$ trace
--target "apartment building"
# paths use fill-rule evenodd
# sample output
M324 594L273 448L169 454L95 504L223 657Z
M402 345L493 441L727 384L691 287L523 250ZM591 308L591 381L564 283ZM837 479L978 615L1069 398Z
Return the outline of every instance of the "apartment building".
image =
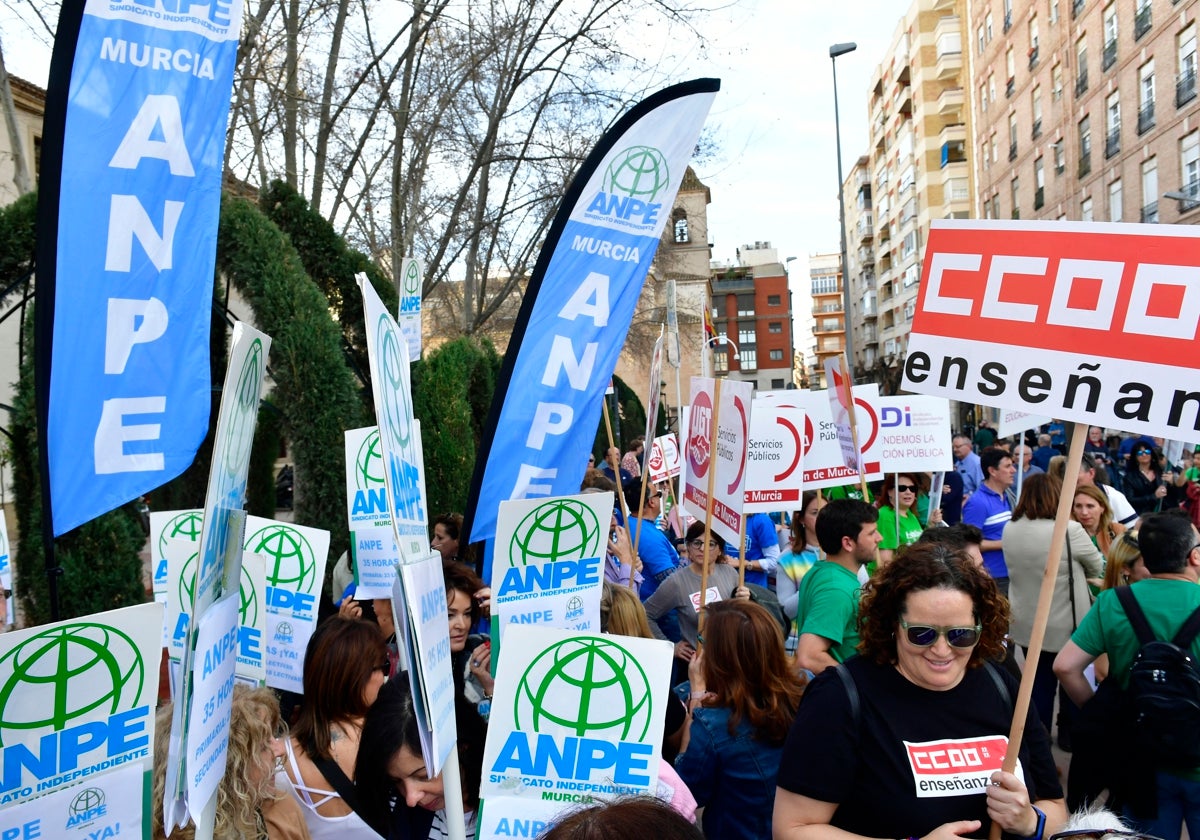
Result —
M971 34L972 104L978 128L974 141L980 217L991 218L1028 218L1194 224L1200 221L1200 109L1197 97L1197 0L967 0Z
M866 226L847 231L863 264L853 286L862 311L855 315L852 330L863 331L863 354L855 352L855 378L879 382L884 393L892 393L898 387L912 321L930 221L935 218L968 218L971 214L972 174L968 159L971 122L965 90L967 75L963 60L961 19L957 0L915 0L897 26L889 48L873 74L868 101L870 137L869 166L870 180L863 184L851 179L855 207L869 199L873 204L873 235L868 243ZM874 259L874 305L865 279L868 253ZM873 318L875 338L867 342L865 327ZM866 349L874 346L869 364Z
M841 255L837 253L809 255L809 266L813 321L813 334L815 338L815 352L810 371L810 387L817 389L829 387L823 368L827 360L843 352L845 348L845 321L843 282L841 267Z
M739 247L737 265L712 265L709 285L714 323L717 335L727 337L727 342L713 342L713 373L734 379L751 382L757 390L780 390L793 384L793 355L792 304L785 263L780 262L776 249L770 243L761 241Z
M863 155L856 161L842 186L847 242L847 258L845 275L850 288L850 311L848 321L851 326L851 345L853 356L848 362L861 378L867 378L879 361L874 243L874 215L871 192L871 169L869 156Z

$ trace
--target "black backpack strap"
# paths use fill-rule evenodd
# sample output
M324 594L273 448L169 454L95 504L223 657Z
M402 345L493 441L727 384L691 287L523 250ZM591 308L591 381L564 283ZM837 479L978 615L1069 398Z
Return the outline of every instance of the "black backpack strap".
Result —
M1003 699L1010 714L1012 713L1014 706L1012 695L1000 672L998 667L991 661L984 661L984 668L991 678L996 687L998 692Z
M855 680L844 663L837 663L835 669L843 685L847 695L852 718L856 731L859 727L861 719L861 706L859 694Z
M331 785L346 804L361 818L363 817L355 786L336 762L331 759L322 759L313 757L313 763Z
M1115 588L1118 598L1138 638L1139 644L1143 646L1156 639L1141 608L1131 590L1131 586L1119 586Z
M1198 607L1190 616L1177 633L1173 640L1173 644L1185 650L1188 650L1192 642L1200 632L1200 607Z

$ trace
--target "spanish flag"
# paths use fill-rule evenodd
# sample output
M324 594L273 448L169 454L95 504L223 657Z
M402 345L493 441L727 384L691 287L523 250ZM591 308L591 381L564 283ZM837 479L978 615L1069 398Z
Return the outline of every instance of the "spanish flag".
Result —
M709 304L705 302L703 310L703 316L704 328L706 340L714 339L717 336Z

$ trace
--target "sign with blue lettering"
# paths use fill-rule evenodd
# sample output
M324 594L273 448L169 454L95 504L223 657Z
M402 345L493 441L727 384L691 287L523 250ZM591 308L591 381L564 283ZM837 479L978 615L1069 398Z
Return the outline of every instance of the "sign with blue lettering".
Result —
M636 105L603 137L569 186L532 274L498 381L489 421L480 450L467 509L474 511L470 542L496 537L500 501L561 496L577 492L594 439L604 392L614 370L672 203L720 82L706 78L666 88Z
M419 431L414 420L411 392L411 378L407 345L394 318L387 311L365 275L360 274L357 279L364 298L364 310L373 395L380 434L380 445L389 511L402 559L409 561L423 558L429 553L427 504L425 491L423 455Z
M143 771L138 764L127 764L118 769L89 777L80 784L60 789L37 800L2 809L3 816L0 820L0 840L115 840L120 837L135 840L151 837L149 825L143 825Z
M394 568L394 586L390 594L398 642L404 645L405 661L412 663L408 673L414 701L424 760L431 776L440 773L457 739L456 721L454 709L454 687L447 617L447 601L441 555L432 551L425 559Z
M422 299L424 268L422 261L410 257L402 258L398 296L397 324L407 343L410 362L414 362L421 358L422 346Z
M194 625L202 621L205 612L227 588L237 584L245 532L245 500L248 469L264 375L271 342L270 337L239 321L234 326L215 435L200 537L194 582L191 587L194 619L180 662L177 697L186 699L192 695L193 660L196 655ZM181 747L190 722L190 705L186 702L175 703L164 791L164 826L182 826L189 816L187 793L187 759ZM205 805L197 802L197 810Z
M265 650L266 684L273 688L302 692L302 667L304 652L315 627L329 549L330 535L325 530L253 516L248 516L244 551L264 558L265 610Z
M194 814L211 800L224 773L227 759L235 674L239 649L238 632L239 599L236 593L230 592L213 604L199 619L196 642L194 690L190 699L190 724L186 737L187 800Z
M175 477L190 466L209 426L209 328L225 134L242 12L242 0L203 0L183 4L153 0L87 0L80 25L66 108L57 227L57 266L54 293L53 345L47 438L54 533L60 535Z
M657 782L659 757L673 648L666 641L582 633L519 624L510 628L497 674L493 705L485 749L481 795L487 802L482 811L491 829L482 831L480 837L503 836L496 831L499 819L535 817L552 802L554 813L572 808L580 801L624 795L654 794ZM505 803L513 799L530 807L526 812Z
M918 472L938 472L953 469L953 462L949 400L938 396L906 395L900 396L879 397L876 404L879 414L880 462L884 473Z
M356 589L353 597L361 600L391 597L396 574L395 570L401 561L392 527L372 527L359 529L352 532Z
M582 631L600 631L599 610L606 550L613 507L612 492L541 499L502 501L491 574L492 618L498 623L501 643L511 624L536 624Z
M202 528L203 516L203 509L187 509L189 510L155 511L150 512L150 532L149 547L153 589L155 600L168 605L168 564L165 547L168 540L179 540L198 544ZM164 627L164 647L168 647L171 630L170 615Z
M347 509L350 530L374 527L391 527L390 506L388 502L383 460L378 425L363 428L347 430L345 434Z
M266 677L264 641L267 624L267 608L266 558L255 554L243 553L238 593L239 615L237 662L236 674L246 683L262 684ZM193 599L190 586L194 579L194 568L198 558L197 544L183 540L167 540L164 544L168 568L167 610L165 626L169 628L167 649L169 658L174 662L180 662L187 641L193 606Z
M131 765L148 778L153 754L154 722L161 646L162 606L154 602L0 635L0 809L96 778L100 774ZM0 825L12 825L5 814Z

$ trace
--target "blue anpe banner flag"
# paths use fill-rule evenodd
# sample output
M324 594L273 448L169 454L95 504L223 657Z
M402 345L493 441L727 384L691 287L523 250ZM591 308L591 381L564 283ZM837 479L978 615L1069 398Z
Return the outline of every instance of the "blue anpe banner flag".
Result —
M225 135L242 12L242 0L87 0L79 28L67 99L58 203L57 270L52 269L54 322L46 439L54 532L57 536L177 476L189 466L207 431L210 405L209 330Z
M680 183L717 90L718 80L701 79L666 88L633 107L601 140L569 187L531 278L502 369L476 467L468 509L472 516L470 541L494 539L500 502L512 499L569 495L578 491L595 434L604 393L616 365L641 291Z

